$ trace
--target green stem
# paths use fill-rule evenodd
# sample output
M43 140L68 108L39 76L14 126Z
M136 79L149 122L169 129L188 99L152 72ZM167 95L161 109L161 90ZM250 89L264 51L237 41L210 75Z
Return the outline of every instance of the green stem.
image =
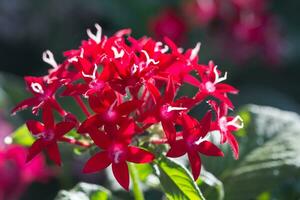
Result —
M144 200L144 198L143 191L140 189L139 182L138 172L135 167L133 163L128 163L130 174L132 180L133 186L133 191L135 200Z

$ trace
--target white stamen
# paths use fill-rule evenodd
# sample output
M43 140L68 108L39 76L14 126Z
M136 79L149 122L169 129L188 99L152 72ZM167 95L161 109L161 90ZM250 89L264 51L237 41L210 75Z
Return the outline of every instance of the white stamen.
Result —
M119 159L122 152L120 151L116 151L114 155L114 161L115 163L119 163L120 160Z
M168 106L167 111L168 112L174 111L178 111L187 110L187 108L182 107L178 107Z
M141 50L141 52L143 52L146 57L146 66L148 66L151 62L155 65L156 65L160 62L159 61L155 61L155 60L150 58L148 53L144 50Z
M13 140L12 137L8 136L7 135L4 139L4 143L7 144L12 144Z
M54 68L58 68L56 67L58 66L54 58L53 53L49 50L47 50L43 52L42 57L43 61L49 64Z
M80 50L80 57L83 58L84 53L84 49L82 47Z
M135 74L138 70L139 66L135 64L134 63L131 69L131 73L132 75Z
M124 51L122 48L119 53L117 49L115 48L117 47L112 46L111 49L114 53L114 57L115 59L120 58L122 58L123 57L125 52Z
M68 58L68 62L78 62L78 58L77 57L73 57L69 59Z
M82 71L82 75L87 78L90 78L94 80L96 79L97 66L98 65L94 64L93 74L92 75L86 74Z
M201 44L202 43L198 42L195 47L192 51L190 56L190 60L194 60L198 54L201 46Z
M39 83L31 83L31 87L33 91L40 94L44 94L44 91L42 87Z
M205 137L201 137L194 143L197 145L198 145L204 141L207 141L209 137L209 135L208 133Z
M154 52L156 52L160 51L162 53L166 53L169 49L170 48L166 45L165 44L163 48L164 49L160 49L161 46L163 46L163 43L161 42L157 42L155 45Z
M87 29L87 35L98 44L101 42L102 33L102 29L100 25L96 23L95 26L95 27L97 30L96 35L92 33L90 29Z
M233 119L231 121L227 122L227 126L229 126L230 125L240 129L241 128L245 127L244 126L243 120L239 115L237 116Z
M213 70L215 75L215 79L214 84L220 83L221 82L227 79L227 73L226 71L223 77L219 77L219 72L218 74L217 67L218 67L217 64L214 68L214 70Z

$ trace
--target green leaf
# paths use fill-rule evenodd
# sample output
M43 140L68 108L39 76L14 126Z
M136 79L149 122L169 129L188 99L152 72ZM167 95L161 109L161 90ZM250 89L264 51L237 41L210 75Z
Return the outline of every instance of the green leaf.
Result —
M13 142L13 143L18 144L25 146L31 146L34 141L34 137L31 134L27 128L26 124L23 124L23 125L13 132L11 136L12 136Z
M153 173L153 170L150 164L135 164L135 167L138 173L139 178L142 182L146 182L149 175Z
M226 198L231 200L248 198L249 199L262 198L261 195L266 191L272 191L277 187L289 180L299 180L300 174L300 146L298 141L300 141L300 116L295 113L281 110L274 108L250 105L248 109L252 116L253 120L249 126L247 135L249 135L247 145L246 141L242 142L243 148L243 157L233 169L225 175L224 183L226 194Z
M200 176L198 180L197 179L197 184L200 186L204 183L210 187L210 188L214 188L213 193L214 199L223 200L224 198L224 190L223 183L211 173L207 171L202 167ZM205 195L208 199L209 196L208 193L205 193ZM204 191L206 192L208 189ZM210 189L209 191L211 191ZM209 199L211 199L210 197ZM215 194L216 193L218 194Z
M58 195L56 196L55 200L111 200L112 198L111 192L105 188L101 186L93 184L86 183L80 182L82 183L78 183L75 187L68 191L67 190L63 190L59 191Z
M203 200L204 198L197 185L194 181L191 175L185 167L171 160L164 156L160 156L160 158L156 160L154 166L155 172L159 179L160 179L161 185L165 193L167 198L171 200L185 200L189 199L198 200Z
M136 165L132 163L128 163L129 170L132 181L133 187L133 191L135 200L144 200L144 197L143 192L140 187L138 172L135 166Z

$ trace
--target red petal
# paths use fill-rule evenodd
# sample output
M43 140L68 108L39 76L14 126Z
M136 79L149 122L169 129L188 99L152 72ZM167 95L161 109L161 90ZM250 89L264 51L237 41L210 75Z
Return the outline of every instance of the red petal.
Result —
M114 175L116 179L123 188L128 191L129 189L129 174L128 167L126 163L127 162L122 162L117 164L115 163L112 164L112 170Z
M165 102L169 102L173 101L175 94L175 89L173 81L174 80L170 77L172 76L169 76L167 86L165 91L164 100Z
M143 102L139 100L131 100L133 101L128 101L121 104L117 107L117 110L118 114L123 115L128 115L132 112L139 108Z
M85 165L83 169L83 173L93 173L101 170L106 168L107 167L111 164L111 161L108 156L106 151L102 151L102 152L97 153L88 160Z
M111 143L111 141L109 137L103 132L97 129L92 129L94 130L91 130L89 134L92 139L96 145L103 149L107 149Z
M212 143L208 141L204 141L202 142L197 146L197 150L201 153L208 156L224 156L223 152L215 145Z
M57 124L56 124L55 128L55 132L57 137L60 137L72 130L76 124L73 122L61 122Z
M176 138L176 131L175 127L173 123L169 121L162 121L161 123L166 136L170 143L174 142Z
M184 79L184 83L185 82L196 87L199 87L201 85L200 81L193 76L189 74L187 75L185 75L183 81Z
M50 159L55 163L60 166L61 164L60 152L59 151L58 144L55 142L53 142L47 146L47 152L49 156Z
M210 127L212 119L212 112L210 111L209 110L201 120L200 122L201 128L201 136L204 137L205 137L210 130Z
M44 124L46 129L53 129L54 127L54 118L51 108L49 106L45 106L44 108L43 106L42 113L43 122Z
M168 157L178 157L182 156L186 153L186 149L185 145L186 145L184 140L179 140L177 141L172 144L171 143L171 147L167 154Z
M220 84L216 84L216 88L218 91L219 92L224 93L228 93L237 94L239 91L237 89L230 85L226 84L218 83Z
M199 134L201 133L200 126L199 122L194 118L188 115L189 114L184 114L182 115L183 129L184 129L183 133L185 138L190 138L191 136L194 140L198 140L199 138Z
M77 131L79 133L86 133L94 127L99 127L103 124L101 119L102 119L101 115L95 114L97 115L94 115L90 117L81 124Z
M101 113L105 112L108 108L104 105L103 104L100 97L99 96L95 96L93 95L88 97L90 98L88 99L89 103L90 106L93 111L97 113Z
M137 163L148 163L152 161L155 158L153 154L147 151L137 147L133 146L129 146L128 149L127 161Z
M28 120L26 123L28 130L34 135L38 134L44 131L45 130L44 125L37 121L33 120Z
M230 133L228 131L227 136L228 142L233 152L234 158L237 159L239 158L239 146L237 141L234 136Z
M38 102L38 101L36 97L31 97L33 98L29 98L24 100L18 104L17 105L11 112L13 116L16 112L17 112L25 109L29 107L34 106L39 103Z
M149 82L146 84L146 86L150 93L153 98L154 102L157 103L158 103L159 99L160 101L160 96L161 96L159 91L156 86Z
M28 162L33 159L36 155L40 153L44 147L43 141L40 139L39 139L35 141L30 148L29 147L28 154L26 160L26 162Z
M188 156L191 166L193 176L195 181L196 181L199 176L201 168L201 160L197 152L195 151L190 151L189 153L188 151Z

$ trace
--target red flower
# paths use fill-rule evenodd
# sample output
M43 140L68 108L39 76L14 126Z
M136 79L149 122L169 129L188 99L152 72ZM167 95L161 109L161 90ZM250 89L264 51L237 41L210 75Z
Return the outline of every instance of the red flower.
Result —
M65 114L64 110L62 109L55 99L55 93L60 85L57 81L48 84L44 81L43 77L34 77L28 76L24 78L28 89L34 96L34 97L29 98L21 102L12 110L12 114L14 114L18 111L25 109L29 107L33 107L31 111L35 114L37 114L38 110L46 106L50 106L51 108L55 109L60 113L63 115Z
M45 108L47 109L43 109L43 124L37 121L33 120L28 120L26 123L28 129L34 136L38 138L32 145L29 149L29 153L27 157L27 161L31 160L44 149L46 150L51 160L54 161L57 165L61 165L61 160L59 151L57 141L62 140L64 135L74 128L75 124L74 122L62 122L55 124L52 112L49 108Z
M208 112L203 118L200 123L195 119L186 114L183 114L183 129L182 134L183 138L175 141L176 142L171 143L171 149L168 151L167 156L172 157L179 157L187 153L189 160L191 164L192 172L195 181L199 176L201 168L201 160L198 154L199 153L209 156L223 156L222 151L216 146L212 143L206 140L205 136L206 137L210 128L211 116L211 112Z
M107 167L112 163L112 170L114 175L116 179L124 189L129 190L129 176L128 167L126 162L141 163L149 163L154 159L154 155L147 151L135 146L130 145L131 138L134 133L135 135L135 125L132 121L128 123L124 123L118 130L111 130L111 132L103 132L95 129L89 133L91 137L97 146L104 150L98 153L97 153L92 157L88 160L83 170L84 173L90 173L98 171L103 169Z
M239 148L238 143L232 133L233 131L237 131L238 129L243 128L243 121L241 117L239 116L234 117L228 116L228 106L222 102L220 106L214 101L211 100L208 102L213 109L216 113L216 121L213 122L211 126L211 130L219 130L221 135L221 144L228 142L233 152L235 159L238 159L239 153Z

